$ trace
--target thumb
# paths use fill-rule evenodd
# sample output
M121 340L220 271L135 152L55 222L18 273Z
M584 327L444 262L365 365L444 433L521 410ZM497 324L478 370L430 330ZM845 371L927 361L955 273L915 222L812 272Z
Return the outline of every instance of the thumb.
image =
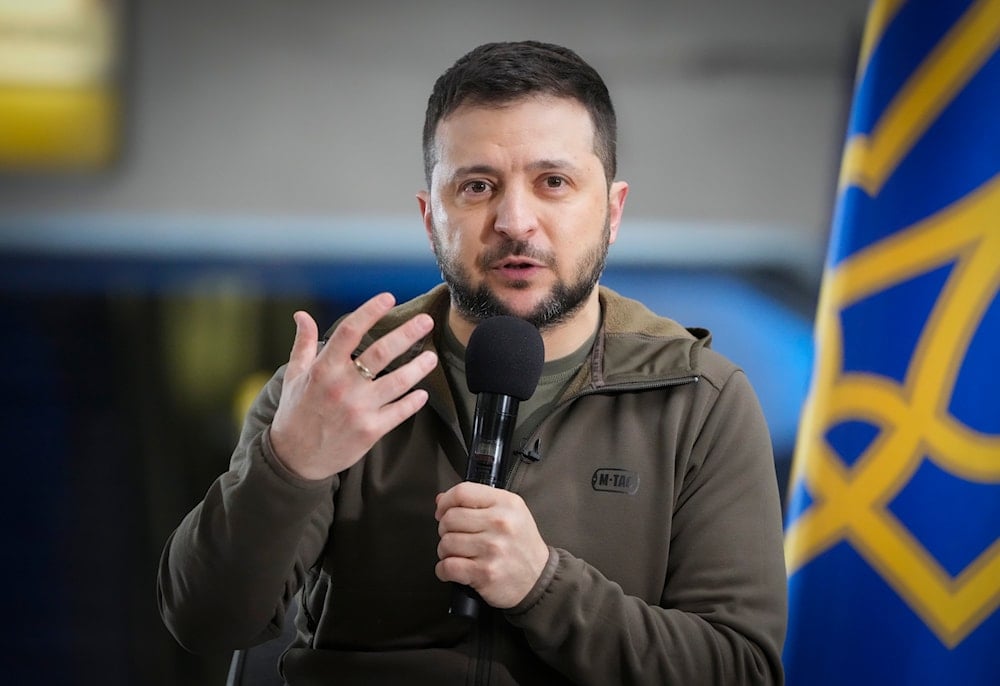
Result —
M293 319L296 325L296 332L289 358L287 372L288 376L298 376L307 370L316 356L318 348L318 326L312 317L305 311L298 311L293 314Z

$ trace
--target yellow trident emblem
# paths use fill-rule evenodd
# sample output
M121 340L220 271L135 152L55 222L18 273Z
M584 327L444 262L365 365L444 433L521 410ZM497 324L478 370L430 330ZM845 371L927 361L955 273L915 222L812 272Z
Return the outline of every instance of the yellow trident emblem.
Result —
M841 540L852 546L948 647L957 645L1000 605L1000 536L954 577L887 508L925 459L959 479L990 484L1000 483L1000 437L974 431L951 415L947 406L971 340L1000 286L1000 173L959 202L851 256L825 274L817 318L818 361L800 429L798 452L809 459L797 458L792 481L804 484L816 501L786 530L786 564L790 575ZM1000 44L1000 1L982 0L971 7L912 76L881 117L870 137L856 136L845 149L841 188L855 184L874 197L909 149ZM920 334L903 383L871 374L845 372L839 312L854 303L947 264L954 264ZM837 456L823 438L827 427L857 419L881 428L878 437L850 468ZM899 2L887 2L875 7L875 33L886 24ZM873 36L865 36L865 46L873 45Z

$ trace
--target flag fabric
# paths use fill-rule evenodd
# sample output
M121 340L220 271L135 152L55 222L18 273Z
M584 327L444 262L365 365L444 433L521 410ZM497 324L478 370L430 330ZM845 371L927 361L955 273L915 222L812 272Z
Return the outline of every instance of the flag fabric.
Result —
M1000 0L877 0L870 7L862 45L815 328L816 354L812 383L801 420L787 503L785 552L789 578L789 629L783 655L788 685L1000 685L1000 217Z

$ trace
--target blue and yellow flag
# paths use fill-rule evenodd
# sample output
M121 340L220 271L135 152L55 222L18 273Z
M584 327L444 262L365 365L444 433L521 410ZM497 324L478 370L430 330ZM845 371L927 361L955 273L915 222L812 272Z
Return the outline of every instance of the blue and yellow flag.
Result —
M786 558L789 576L790 622L784 657L789 686L831 685L1000 685L1000 221L1000 0L883 0L871 5L861 52L830 245L817 314L815 373L800 427L787 513Z

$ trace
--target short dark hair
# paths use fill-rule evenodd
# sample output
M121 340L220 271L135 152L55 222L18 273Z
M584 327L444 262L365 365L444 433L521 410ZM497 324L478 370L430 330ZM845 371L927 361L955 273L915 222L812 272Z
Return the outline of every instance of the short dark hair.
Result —
M438 123L463 105L500 106L529 95L542 94L575 99L587 109L593 121L595 153L603 164L609 184L616 176L616 116L607 87L598 72L574 52L562 46L534 41L489 43L479 46L460 58L437 79L428 101L423 132L423 151L425 176L429 189L433 168L436 162L434 147Z

